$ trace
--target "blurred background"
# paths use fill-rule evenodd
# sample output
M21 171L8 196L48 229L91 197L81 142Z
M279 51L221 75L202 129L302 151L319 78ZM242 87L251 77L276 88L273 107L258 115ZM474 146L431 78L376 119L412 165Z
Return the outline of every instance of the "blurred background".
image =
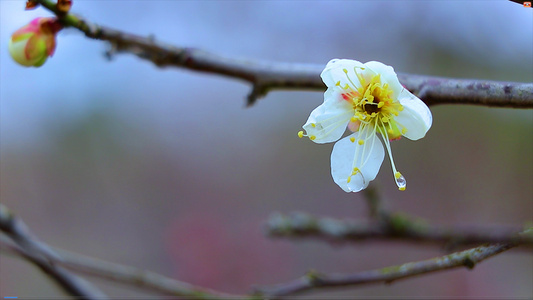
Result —
M37 16L51 16L44 8L24 12L24 1L0 0L0 66L1 202L23 218L37 236L51 245L102 259L153 271L181 280L230 293L248 293L253 285L266 285L289 281L311 269L333 273L356 272L444 255L440 247L395 243L366 243L336 247L316 241L273 240L264 236L264 224L271 213L300 211L329 217L365 219L368 214L363 195L344 192L331 180L329 158L333 144L318 145L296 136L312 110L324 100L321 92L273 92L249 109L244 106L249 84L228 78L173 68L161 69L130 54L118 55L111 61L105 59L106 43L88 39L72 28L58 34L56 54L41 68L24 68L14 63L6 50L10 34ZM361 61L379 60L401 72L454 77L526 82L533 82L533 10L505 1L86 1L74 0L73 11L91 21L180 46L196 47L222 55L286 62L326 64L331 58L349 58ZM372 185L378 187L387 208L425 219L435 225L521 225L532 221L533 111L444 105L431 107L435 123L425 139L415 142L403 139L392 144L396 164L408 181L407 192L397 191L387 158ZM464 297L528 298L533 295L533 256L519 248L487 260L470 271L463 268L393 283L326 292L330 295L357 297ZM37 297L58 297L63 295L46 276L27 262L2 254L0 258L0 296ZM146 296L150 294L88 278L113 297Z

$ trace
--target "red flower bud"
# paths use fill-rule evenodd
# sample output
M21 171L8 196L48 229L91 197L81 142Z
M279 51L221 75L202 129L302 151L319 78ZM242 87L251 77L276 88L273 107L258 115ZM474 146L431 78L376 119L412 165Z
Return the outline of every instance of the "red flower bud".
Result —
M55 38L58 31L62 28L57 19L55 18L36 18L26 25L13 33L9 42L9 51L13 59L18 63L24 66L31 66L38 67L44 64L48 56L52 56L56 46L56 42Z

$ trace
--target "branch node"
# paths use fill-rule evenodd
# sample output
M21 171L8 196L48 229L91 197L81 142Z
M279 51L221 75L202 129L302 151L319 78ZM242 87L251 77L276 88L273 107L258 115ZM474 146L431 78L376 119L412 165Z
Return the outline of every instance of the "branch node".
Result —
M313 269L311 270L309 270L304 276L304 278L308 281L310 285L315 286L320 286L320 284L323 280L323 275L321 274L317 271Z
M471 255L466 255L463 260L463 265L467 268L471 270L472 269L473 269L476 263L475 262L470 256Z
M104 52L104 56L108 61L112 61L114 57L114 56L117 52L117 47L116 43L110 41L108 44L109 45L107 50Z
M254 81L252 85L252 89L248 96L247 97L246 107L250 107L256 103L258 99L265 97L269 91L268 87L265 86L257 81Z

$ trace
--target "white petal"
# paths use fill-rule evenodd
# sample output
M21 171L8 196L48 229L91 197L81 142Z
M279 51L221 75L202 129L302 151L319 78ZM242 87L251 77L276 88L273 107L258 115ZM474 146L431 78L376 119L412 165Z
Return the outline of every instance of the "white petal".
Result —
M380 74L382 84L388 84L390 88L393 92L391 96L394 99L398 98L403 88L398 79L397 75L392 67L376 61L372 61L365 63L366 67L377 74Z
M404 88L400 94L399 100L403 107L404 108L394 120L400 125L406 129L404 136L412 140L416 140L423 138L432 125L432 116L431 112L426 104L407 90Z
M344 87L347 84L355 90L361 86L354 71L354 68L364 68L364 64L358 61L346 59L332 59L326 66L322 72L321 77L325 84L329 87L336 87L338 82L340 81L340 86ZM348 80L348 76L349 77L356 86L355 86ZM345 68L348 72L348 75L343 71Z
M306 123L303 127L309 137L314 136L313 141L317 143L324 143L336 141L342 136L346 129L347 125L354 113L353 109L351 104L342 98L340 94L332 89L328 89L325 94L325 102L312 111Z
M374 180L379 170L384 158L384 149L376 134L372 133L368 130L362 130L369 133L365 135L357 132L338 141L334 146L331 157L331 171L334 182L338 184L345 192L357 192L367 187L370 181ZM368 138L363 145L359 145L358 140ZM355 175L351 175L356 166L360 171ZM355 142L350 141L353 136ZM349 183L347 179L351 176Z

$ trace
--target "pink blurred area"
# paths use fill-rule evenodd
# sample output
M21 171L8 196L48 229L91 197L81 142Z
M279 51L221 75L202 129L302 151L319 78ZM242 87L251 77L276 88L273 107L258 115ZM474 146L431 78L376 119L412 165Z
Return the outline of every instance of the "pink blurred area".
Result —
M104 58L105 43L84 38L79 32L69 28L59 34L56 52L41 69L26 69L15 64L6 51L0 52L0 200L27 223L34 233L50 245L106 260L146 269L187 282L231 293L248 293L257 285L269 285L293 280L309 270L334 273L357 272L445 255L440 247L384 242L332 246L319 241L275 240L264 235L264 225L271 213L301 211L321 216L364 219L368 213L362 194L346 194L332 181L328 162L333 144L318 145L296 136L313 108L323 101L322 93L275 91L250 108L244 108L249 85L223 77L178 69L160 69L133 56L119 54L110 62ZM507 81L533 82L533 22L530 11L512 2L472 2L407 1L395 2L343 1L106 1L74 1L73 11L94 22L141 35L154 34L156 39L179 46L200 48L223 55L285 62L326 64L331 58L349 58L364 61L377 60L393 66L397 72ZM435 123L424 139L414 142L404 139L391 143L396 165L407 179L407 192L397 192L389 162L385 161L375 182L387 208L422 218L435 225L525 225L532 221L533 113L527 110L458 106L431 106ZM533 258L527 251L515 249L481 263L472 270L460 269L395 282L391 285L375 285L306 295L337 297L365 297L532 298ZM0 296L37 297L64 297L46 276L27 262L0 253ZM34 17L50 15L43 8L24 13L22 1L1 1L0 49L6 49L9 35ZM154 297L145 292L87 277L112 297Z

